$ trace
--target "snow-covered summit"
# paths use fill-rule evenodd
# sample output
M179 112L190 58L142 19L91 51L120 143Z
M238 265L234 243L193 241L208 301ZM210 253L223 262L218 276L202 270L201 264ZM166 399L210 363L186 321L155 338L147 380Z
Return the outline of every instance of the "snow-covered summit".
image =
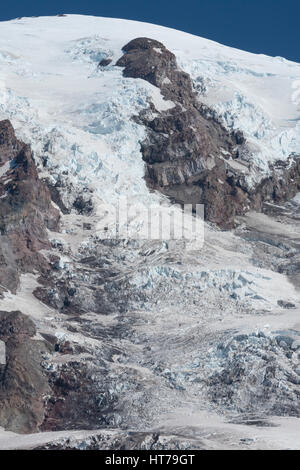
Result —
M159 26L127 20L74 15L55 17L21 18L0 24L0 118L10 118L20 138L31 143L36 158L47 155L47 167L55 181L61 173L69 172L76 184L90 185L106 203L120 194L153 201L157 196L150 195L143 180L144 170L139 143L144 137L144 129L129 119L148 106L149 98L160 111L173 105L165 101L157 88L142 80L124 78L120 67L113 66L122 53L122 47L133 38L144 36L159 40L175 54L179 65L190 74L201 94L201 100L215 108L228 128L241 129L251 144L252 152L248 159L259 169L267 173L269 161L288 158L290 153L300 153L300 65L283 59L242 52L196 36ZM112 64L105 68L98 67L99 61L108 57L112 59Z

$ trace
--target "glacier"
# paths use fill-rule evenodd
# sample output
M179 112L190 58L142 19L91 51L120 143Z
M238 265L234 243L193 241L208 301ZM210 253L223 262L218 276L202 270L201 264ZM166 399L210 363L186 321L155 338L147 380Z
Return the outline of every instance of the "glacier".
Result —
M31 146L40 178L59 189L65 213L53 202L61 216L61 231L48 231L52 249L42 251L49 260L53 255L56 284L43 285L38 273L22 274L17 294L5 291L0 301L0 309L10 312L19 310L34 320L37 329L36 340L53 335L59 347L68 349L66 353L44 353L44 368L54 374L75 362L95 366L98 406L106 412L98 431L47 429L37 435L20 436L8 430L0 432L0 448L31 448L56 442L60 445L86 448L90 445L115 445L126 430L150 434L143 443L146 449L154 432L161 433L158 445L193 448L194 439L199 438L197 445L207 448L298 448L299 417L293 407L298 397L299 355L298 349L300 300L298 279L299 195L281 206L271 206L263 215L252 212L238 218L236 230L224 232L210 223L205 223L205 245L200 249L194 241L120 240L102 240L98 234L108 204L116 204L121 196L151 208L171 203L164 195L147 187L140 144L146 137L146 128L132 118L145 109L155 117L151 102L158 112L174 108L174 103L164 99L159 89L142 79L124 78L121 67L113 65L123 54L122 47L132 39L145 36L161 41L176 57L179 67L190 75L199 98L214 111L227 129L242 130L249 144L249 150L241 159L252 169L247 181L251 188L269 174L269 163L288 161L291 155L300 153L300 65L284 59L240 51L193 35L151 24L125 20L75 15L59 17L22 18L0 23L0 120L9 119L15 128L17 137ZM84 299L87 309L83 312L69 316L64 314L65 282L78 304ZM92 213L75 212L73 203L79 195L92 202ZM263 399L270 373L268 360L274 364L269 404ZM248 426L258 415L267 426ZM142 223L137 213L133 229L138 231ZM103 59L111 59L112 63L104 67L98 64ZM235 397L235 407L222 389ZM1 166L0 178L4 177L8 166ZM255 392L260 398L255 409ZM284 402L284 413L277 411Z

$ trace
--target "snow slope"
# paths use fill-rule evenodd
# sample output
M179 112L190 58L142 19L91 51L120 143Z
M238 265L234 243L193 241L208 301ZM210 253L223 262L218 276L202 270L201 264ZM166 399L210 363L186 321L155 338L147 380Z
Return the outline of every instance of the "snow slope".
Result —
M252 144L253 152L248 158L260 169L267 173L269 161L286 158L293 152L300 153L300 65L281 58L275 58L247 53L223 46L214 42L178 31L154 25L125 20L70 15L63 17L22 18L0 24L0 118L10 118L20 137L33 145L36 159L43 155L48 157L48 169L55 180L64 171L71 173L75 184L86 185L98 190L98 196L108 203L118 195L138 196L139 200L156 202L155 195L149 195L143 179L144 169L138 142L144 138L144 129L133 122L130 118L148 105L149 97L159 110L172 107L172 103L163 100L158 89L143 80L122 78L122 69L111 65L105 68L97 68L100 60L108 56L113 58L112 65L122 54L121 48L131 39L142 36L158 39L176 54L180 66L191 75L199 89L206 95L200 98L216 109L228 127L242 129Z

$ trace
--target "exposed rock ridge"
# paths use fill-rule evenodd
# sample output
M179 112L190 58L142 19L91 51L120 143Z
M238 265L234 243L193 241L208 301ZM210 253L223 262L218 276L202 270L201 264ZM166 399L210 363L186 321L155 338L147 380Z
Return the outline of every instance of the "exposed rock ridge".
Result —
M242 132L238 131L230 132L220 123L214 111L198 101L189 75L179 69L175 56L160 42L146 38L136 38L123 47L124 54L115 65L124 67L123 73L125 77L141 78L160 88L163 97L173 102L174 106L165 111L159 112L152 104L151 109L140 114L137 120L148 128L147 139L141 143L143 158L147 165L146 180L150 188L157 189L180 203L204 203L206 219L226 229L234 227L234 216L243 214L251 208L261 210L263 201L270 200L277 202L294 196L300 187L300 165L298 157L291 157L289 163L270 167L270 176L263 179L254 189L249 189L246 177L252 172L246 159L248 149Z
M30 147L16 138L12 124L8 120L0 121L0 277L1 291L9 290L15 294L21 273L34 272L43 274L49 271L50 265L40 250L50 248L47 229L57 230L59 222L59 212L51 203L51 197L47 186L39 177ZM0 311L0 340L5 343L6 361L0 370L0 425L15 432L37 432L44 419L44 395L48 394L50 389L47 378L41 366L43 352L48 349L46 343L35 339L36 329L32 320L19 311Z
M48 394L50 390L46 376L43 372L41 365L42 353L48 348L44 342L32 339L36 333L36 329L32 320L19 311L8 312L0 311L0 340L4 341L6 346L6 364L0 368L0 425L12 431L21 433L30 432L37 432L44 419L44 395Z
M0 246L0 285L14 292L18 286L19 274L36 270L42 272L48 268L48 264L45 258L38 252L42 249L50 248L46 229L57 230L59 221L59 213L51 203L51 197L47 186L39 178L30 147L17 139L10 121L6 120L0 122Z

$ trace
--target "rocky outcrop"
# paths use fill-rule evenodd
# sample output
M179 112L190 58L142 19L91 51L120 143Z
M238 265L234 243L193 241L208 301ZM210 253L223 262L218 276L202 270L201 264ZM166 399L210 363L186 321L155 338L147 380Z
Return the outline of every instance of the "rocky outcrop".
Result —
M269 200L280 201L292 196L300 189L299 160L293 156L283 169L284 164L270 168L270 175L251 190L246 183L246 177L250 172L249 163L242 157L248 154L247 144L242 133L238 131L229 132L220 122L215 112L198 101L189 75L179 69L175 56L160 42L146 38L136 38L123 48L124 54L115 65L124 67L123 73L125 77L140 78L159 88L163 97L173 103L168 110L159 112L152 103L150 110L142 112L138 118L138 122L146 126L148 130L147 139L141 143L143 158L147 165L146 180L150 188L158 190L181 204L204 204L206 219L226 229L234 227L234 216L243 214L251 208L261 210L263 201Z
M0 311L0 340L4 341L6 346L6 364L2 368L0 378L0 425L4 427L8 430L20 433L37 432L44 419L44 397L50 390L47 379L41 367L41 360L42 354L47 348L46 343L32 339L36 335L36 331L33 321L19 311L8 312Z
M49 267L45 258L40 254L40 250L49 248L47 229L57 230L59 221L59 213L51 203L50 193L45 183L40 180L29 145L23 143L16 138L13 127L9 121L0 121L0 236L1 240L0 247L0 282L1 286L15 292L17 287L20 273L37 271L44 272Z
M105 67L109 65L112 61L112 59L110 58L106 58L102 59L99 63L99 67Z
M41 249L50 249L47 230L57 230L59 222L59 213L51 203L51 197L47 185L39 178L30 147L17 139L10 121L0 121L0 277L1 291L9 290L15 294L18 286L20 274L30 272L45 274L51 269L51 265L41 253ZM35 339L36 330L33 321L19 311L0 311L0 340L5 343L6 363L0 367L0 425L9 430L22 433L37 431L44 420L44 395L50 391L48 380L41 367L42 355L47 349L46 343Z

